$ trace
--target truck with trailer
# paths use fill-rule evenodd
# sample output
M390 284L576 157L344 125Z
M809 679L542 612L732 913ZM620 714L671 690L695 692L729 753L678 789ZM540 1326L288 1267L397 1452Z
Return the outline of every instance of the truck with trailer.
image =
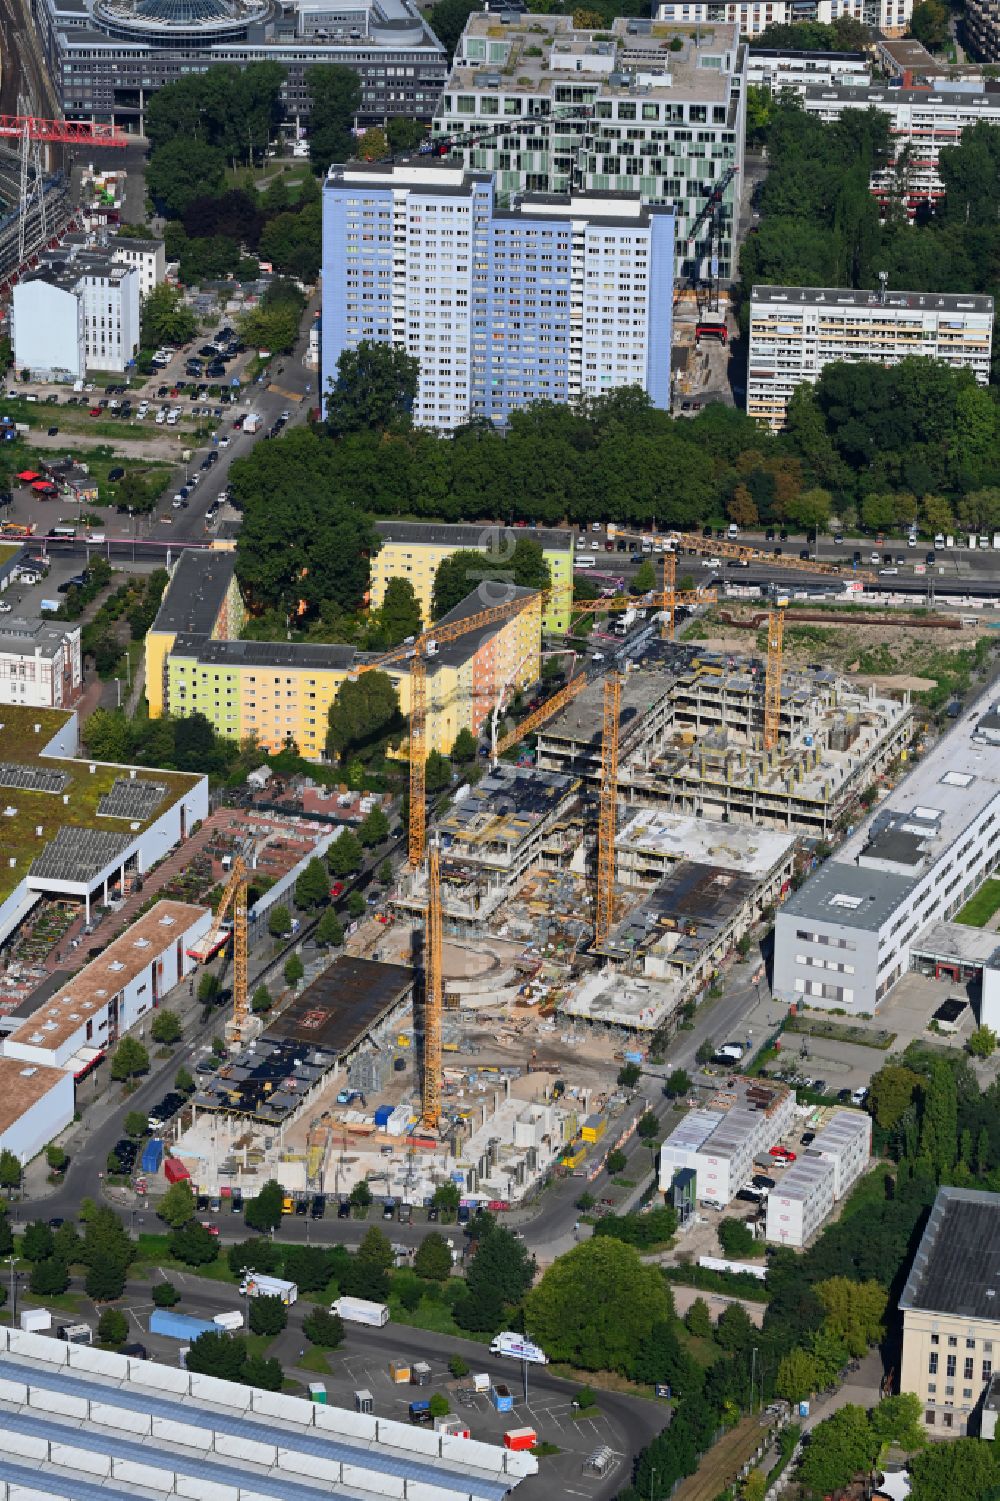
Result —
M389 1322L390 1314L387 1304L359 1298L342 1296L332 1302L330 1311L339 1315L343 1321L377 1327L382 1327Z
M504 1331L494 1337L490 1346L490 1352L495 1355L510 1357L532 1363L545 1364L549 1361L541 1348L521 1334L511 1331Z
M264 1274L259 1274L252 1270L246 1270L240 1283L239 1290L241 1295L252 1297L264 1296L277 1297L287 1306L294 1304L298 1297L297 1285L292 1281Z

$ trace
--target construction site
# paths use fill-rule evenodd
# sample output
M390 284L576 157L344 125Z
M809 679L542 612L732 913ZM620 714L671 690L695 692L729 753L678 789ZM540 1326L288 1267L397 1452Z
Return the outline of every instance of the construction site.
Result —
M347 1193L363 1178L389 1200L420 1204L449 1181L470 1201L514 1203L552 1172L594 1173L623 1130L626 1100L615 1083L622 1058L639 1059L723 978L727 963L774 916L802 862L904 753L914 722L908 696L884 697L817 665L784 670L782 607L769 611L764 659L672 641L676 605L708 594L675 590L673 554L666 555L662 587L643 603L657 611L661 634L641 621L609 663L594 653L564 685L504 735L493 734L485 771L457 788L436 819L428 813L424 784L427 735L424 661L447 639L509 615L511 604L488 607L446 629L434 628L360 670L406 658L411 676L408 860L386 897L386 921L363 933L264 1026L248 1006L246 966L248 868L237 849L215 923L231 925L234 947L234 1004L228 1059L198 1088L169 1148L205 1192L248 1190L273 1175L292 1193ZM587 604L588 611L634 611L635 601L615 598Z

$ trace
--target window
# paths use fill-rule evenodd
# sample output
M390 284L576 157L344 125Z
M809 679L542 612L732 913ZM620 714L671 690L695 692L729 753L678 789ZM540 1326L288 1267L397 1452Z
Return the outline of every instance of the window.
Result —
M954 1377L956 1373L957 1357L953 1355L948 1355L946 1359L946 1375L949 1377Z
M924 1416L925 1423L929 1426L933 1426L935 1423L935 1413L931 1410L926 1410Z
M939 1343L939 1335L935 1333L931 1335L931 1342L932 1346L937 1346Z
M953 1425L953 1414L949 1412L945 1412L943 1415L943 1426L946 1428L951 1429Z
M947 1344L949 1348L957 1348L957 1337L953 1336L948 1336Z
M928 1363L928 1375L936 1375L938 1370L938 1353L932 1351L929 1356Z
M974 1338L966 1338L965 1347L968 1350L975 1350L976 1346L976 1342Z
M970 1382L973 1378L973 1366L974 1362L972 1357L967 1357L964 1362L963 1379Z

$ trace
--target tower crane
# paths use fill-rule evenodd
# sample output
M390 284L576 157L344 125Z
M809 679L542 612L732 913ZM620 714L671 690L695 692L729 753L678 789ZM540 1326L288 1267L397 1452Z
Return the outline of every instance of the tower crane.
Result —
M442 913L440 883L440 848L435 837L430 843L428 855L428 891L425 962L422 1098L421 1114L424 1129L437 1130L441 1117L443 968L442 963Z
M777 746L780 732L781 692L783 649L784 607L779 605L768 614L767 653L765 690L763 743L765 750L769 751Z
M651 605L662 613L661 637L674 639L676 609L680 604L715 604L718 598L717 590L707 588L699 588L677 592L676 586L676 556L672 550L663 555L663 581L661 590L635 597L615 596L601 600L581 602L574 606L573 614L580 615L622 611Z
M524 737L537 729L573 701L587 685L588 679L586 673L581 671L498 741L494 741L491 765L495 765L498 758Z
M619 530L614 535L626 541L659 542L678 555L684 549L696 554L737 560L742 563L759 563L787 570L817 575L851 579L860 582L876 582L876 575L873 571L847 567L837 562L788 557L777 558L762 549L726 539L706 538L698 534L672 530L651 538L650 534Z
M232 911L233 973L233 1014L225 1029L227 1042L236 1048L250 1039L254 1029L248 1002L248 868L240 852L234 858L229 878L214 916L214 927L196 947L188 951L192 957L208 959L223 948L229 936L225 924L226 916Z
M45 191L41 154L41 148L56 145L78 145L123 148L129 144L129 136L114 125L41 118L29 112L26 101L22 95L18 100L19 114L0 114L0 140L18 141L20 146L20 193L18 235L18 267L23 266L27 252L27 219L32 197L37 193L41 244L48 238L44 198ZM34 164L34 182L29 188L29 168Z
M604 686L601 772L599 804L595 945L600 948L609 938L614 916L615 844L621 679L617 671L611 671L606 678Z

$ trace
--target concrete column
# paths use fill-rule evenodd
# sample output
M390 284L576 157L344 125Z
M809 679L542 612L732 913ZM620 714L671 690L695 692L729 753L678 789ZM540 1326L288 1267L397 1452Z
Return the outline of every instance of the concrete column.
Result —
M85 894L85 920L88 925L90 921L90 900L89 889Z

